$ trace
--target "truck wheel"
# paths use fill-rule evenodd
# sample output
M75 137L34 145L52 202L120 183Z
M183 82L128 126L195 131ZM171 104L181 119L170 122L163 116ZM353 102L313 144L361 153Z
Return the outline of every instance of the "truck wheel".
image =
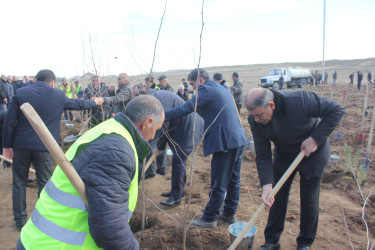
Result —
M274 90L278 90L278 86L279 88L278 83L279 82L273 82L272 90L273 89Z
M301 88L305 88L305 87L307 83L306 79L301 79L298 87Z

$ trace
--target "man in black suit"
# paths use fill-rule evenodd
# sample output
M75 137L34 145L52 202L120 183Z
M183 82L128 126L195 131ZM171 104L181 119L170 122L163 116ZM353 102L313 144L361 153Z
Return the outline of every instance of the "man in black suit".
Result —
M172 207L181 204L181 199L186 181L186 167L187 157L193 152L193 138L194 114L192 113L179 119L172 120L163 124L162 129L158 131L157 147L155 151L158 154L164 151L167 143L172 151L173 152L172 161L171 191L162 193L162 196L170 198L160 203L162 205ZM160 101L165 111L166 110L183 105L185 101L175 94L169 91L163 90L155 91L152 95ZM204 120L197 114L195 124L195 136L194 140L196 145L198 145L203 135L203 128Z
M297 239L298 249L309 249L315 238L318 224L320 183L323 171L328 162L331 150L328 137L340 121L345 112L344 107L329 99L321 97L312 92L302 91L285 91L281 92L273 91L263 88L255 88L248 93L246 99L246 106L250 115L248 119L253 133L256 153L256 162L261 185L263 189L262 200L270 211L267 225L265 229L265 244L259 249L263 250L280 248L279 241L284 225L290 188L297 170L300 174L301 212L300 233ZM280 190L275 197L267 198L273 187L281 177L301 150L305 151L305 157ZM274 144L274 156L272 161L271 140Z
M60 122L63 111L67 109L72 110L79 110L92 108L102 104L102 100L76 100L68 98L62 90L54 88L54 84L56 80L55 74L50 70L40 70L36 77L38 81L31 85L17 90L17 94L10 103L8 108L3 127L3 154L8 158L13 160L13 165L12 169L13 177L13 181L12 185L13 189L13 211L17 229L20 230L26 222L27 217L26 206L26 188L30 164L33 163L36 171L39 195L51 175L53 171L53 165L52 157L20 109L21 105L27 102L33 107L47 127L57 142L59 142L60 130Z

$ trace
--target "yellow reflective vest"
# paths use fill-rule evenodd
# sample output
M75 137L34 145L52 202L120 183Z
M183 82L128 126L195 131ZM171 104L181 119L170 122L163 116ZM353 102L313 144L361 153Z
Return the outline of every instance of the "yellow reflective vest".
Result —
M61 168L57 166L52 176L41 193L31 217L22 229L20 237L23 246L27 249L99 249L89 232L88 217L87 207L73 186L63 172ZM90 143L104 134L116 133L125 138L131 146L134 152L136 166L136 170L128 191L129 193L128 208L131 214L134 210L137 202L138 192L138 156L134 142L129 132L118 122L112 118L100 124L88 131L75 142L69 149L66 154L69 161L73 159L79 146L82 144Z
M67 86L66 93L65 90L65 89L63 85L60 86L60 90L64 91L65 93L67 97L71 99L72 99L72 89L70 84L68 84L68 88Z

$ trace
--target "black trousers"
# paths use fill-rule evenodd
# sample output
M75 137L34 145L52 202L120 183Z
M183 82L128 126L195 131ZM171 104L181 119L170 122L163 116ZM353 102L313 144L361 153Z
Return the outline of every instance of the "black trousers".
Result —
M171 188L171 196L178 199L181 198L184 190L184 187L186 183L186 165L187 157L190 153L186 153L182 152L178 146L176 146L169 144L173 153L172 162L172 167Z
M29 169L32 162L34 166L36 171L37 182L38 186L38 198L40 193L51 176L53 171L53 163L51 154L47 151L14 151L13 164L12 170L13 176L13 185L12 183L13 191L12 195L13 203L13 209L14 219L16 223L22 227L25 223L27 218L26 205L26 190L28 178Z
M297 244L300 246L310 246L315 239L318 225L319 209L319 200L321 177L318 177L307 179L300 173L300 207L301 211L300 222L300 233L297 238ZM283 231L287 210L290 188L297 171L295 170L279 191L275 197L275 201L270 210L267 224L264 233L266 242L274 244L278 242ZM274 163L273 171L275 183L281 178L284 173L277 171L277 166L283 165L280 169L285 169L292 163L288 161L284 162L279 161Z
M202 217L205 220L210 222L215 221L220 212L221 206L224 200L224 213L230 216L236 214L239 203L240 195L240 175L242 159L242 155L244 147L242 146L223 152L217 152L213 154L211 164L211 186L209 194L210 199L207 204Z

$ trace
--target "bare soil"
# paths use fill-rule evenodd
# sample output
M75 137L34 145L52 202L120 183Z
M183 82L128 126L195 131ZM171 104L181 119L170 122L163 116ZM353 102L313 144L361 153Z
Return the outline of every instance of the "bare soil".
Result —
M336 128L331 137L332 153L341 157L336 169L326 169L323 178L321 186L319 227L316 239L313 245L313 249L353 249L366 249L368 244L367 233L371 244L374 240L375 230L375 195L369 196L365 210L365 217L368 227L368 234L362 216L363 202L357 185L353 180L351 173L344 173L347 156L345 152L344 142L350 146L353 154L357 150L361 150L360 158L365 156L367 142L362 145L357 142L356 135L361 131L364 94L364 90L358 91L356 86L347 86L347 76L358 67L367 75L367 71L375 65L375 60L365 61L336 61L328 66L330 77L334 69L338 69L339 81L333 92L333 99L343 104L346 108L346 115L342 122L341 132L345 137L340 141L333 140L333 135L338 132ZM170 190L171 166L167 166L167 173L164 177L159 175L145 181L146 230L141 230L141 207L142 196L140 193L136 210L130 222L132 229L140 243L141 249L182 249L182 226L186 213L187 223L200 217L205 206L209 199L208 195L210 184L210 157L204 158L200 147L194 159L194 172L192 180L191 199L190 210L186 212L188 205L188 196L184 197L180 206L168 209L158 204L165 198L161 197L161 193ZM255 162L255 156L248 150L244 152L241 174L241 196L237 216L237 220L246 221L250 219L261 203L261 194ZM15 249L15 245L19 235L14 226L12 210L12 176L11 169L4 169L0 168L0 249ZM186 248L191 249L227 249L230 245L230 237L227 229L229 225L219 221L217 227L212 229L202 229L190 227L187 233ZM281 238L282 249L297 249L296 238L299 233L300 205L299 196L299 176L297 175L294 181L291 191L285 228ZM264 76L273 65L254 65L252 66L238 66L240 75L245 76L251 72L255 73L249 78L242 77L246 91L256 86L258 77ZM263 232L267 219L267 211L261 215L256 223L257 231L254 241L253 249L258 249L264 242ZM364 119L364 133L368 135L374 103L374 88L370 85L368 98L369 116ZM37 184L31 184L27 190L27 198L28 214L30 215L37 199ZM366 185L361 186L363 192L366 196L370 193L370 189L375 183L375 171L372 165L368 173ZM331 94L331 85L327 84L324 88L307 86L306 89L329 98ZM241 112L241 121L249 138L250 130L247 121L247 111L243 108ZM210 69L210 72L232 72L233 67ZM374 141L370 153L370 159L375 159ZM63 125L62 138L69 134ZM81 124L76 123L75 134L79 131ZM343 92L347 90L345 103L343 101ZM180 73L179 78L186 77L185 73ZM188 193L189 181L184 192ZM179 86L176 79L174 87ZM194 158L190 157L190 164Z

